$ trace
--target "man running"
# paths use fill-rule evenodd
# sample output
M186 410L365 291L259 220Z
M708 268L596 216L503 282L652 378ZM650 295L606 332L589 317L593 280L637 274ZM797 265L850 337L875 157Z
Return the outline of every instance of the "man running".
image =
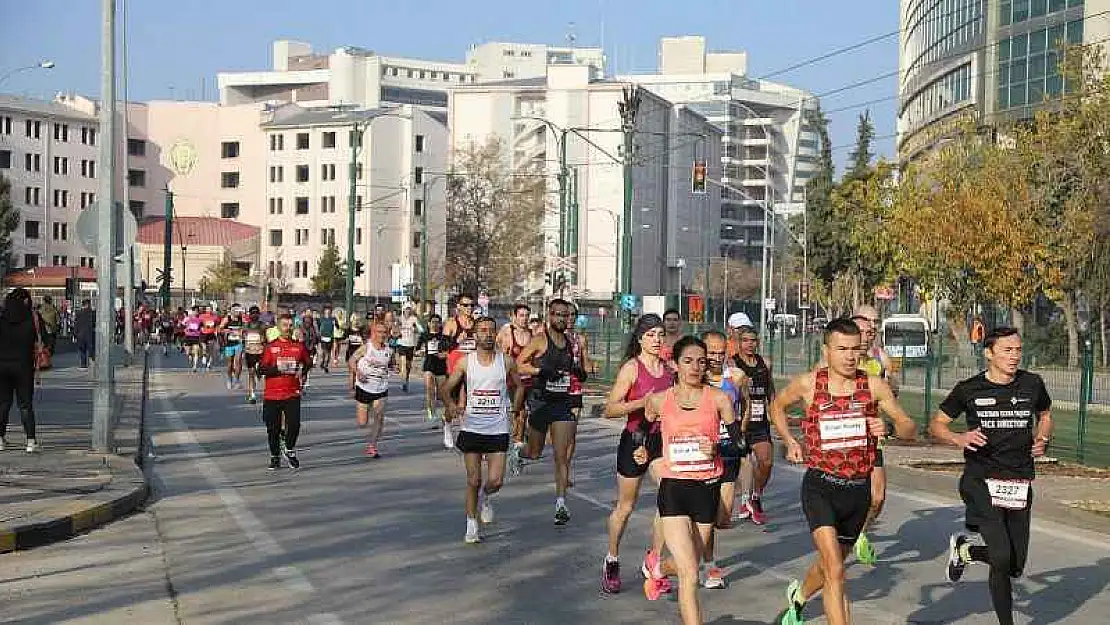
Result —
M354 352L362 346L366 337L366 326L361 315L355 314L350 314L347 323L347 342L347 346L343 362L347 362L350 359Z
M902 440L914 440L916 426L900 406L885 381L858 369L861 339L858 327L849 319L835 319L826 326L822 351L826 365L795 377L771 404L771 417L777 431L787 448L786 458L793 463L805 462L807 469L801 487L801 502L818 555L802 582L792 581L787 590L788 605L780 623L786 625L804 624L803 610L807 601L820 590L828 625L848 625L851 621L846 589L844 560L863 528L870 506L870 478L875 460L877 439L885 434L886 426L878 411L879 407L894 422L896 435ZM800 429L806 442L804 449L789 429L786 410L799 402L806 407Z
M212 363L215 358L217 345L218 331L221 321L220 317L214 312L212 306L205 306L199 317L201 324L201 349L203 357L203 363L206 371L210 370Z
M515 361L523 349L531 342L532 332L527 325L531 310L526 304L517 304L513 309L509 323L502 327L497 337L497 343L500 350ZM511 440L514 446L524 446L524 437L526 412L522 405L512 416ZM520 380L526 395L530 391L532 381L531 377L522 375ZM519 457L519 453L514 454Z
M995 328L983 337L983 351L988 370L957 384L942 403L930 426L930 433L939 440L964 450L965 468L959 482L959 493L965 504L965 522L968 532L980 534L984 545L975 544L967 534L959 533L950 536L946 577L955 583L961 578L968 564L975 562L989 564L988 586L999 625L1014 625L1012 580L1021 577L1028 554L1033 494L1031 485L1035 475L1034 458L1044 455L1052 433L1051 401L1041 377L1019 368L1022 355L1022 340L1016 328ZM967 416L966 433L955 433L948 426L962 414Z
M381 458L377 445L384 427L384 415L388 393L389 363L392 357L392 351L387 344L387 328L383 322L372 322L369 342L357 349L348 362L349 374L349 389L356 402L356 417L358 428L367 428L367 445L365 451L366 456L374 459Z
M421 330L419 320L410 304L406 304L402 315L399 321L398 354L400 358L400 375L402 379L402 392L407 393L412 365L418 339Z
M673 309L669 309L664 312L663 319L664 333L661 356L665 362L669 362L673 361L672 354L673 346L683 335L683 324L681 316L677 310Z
M896 398L898 393L896 381L890 374L893 362L883 348L876 344L877 331L880 323L877 310L872 306L864 305L856 308L851 319L860 329L862 337L861 353L859 367L870 375L878 377L887 382ZM883 450L883 439L880 438L876 455L876 462L871 481L871 505L865 525L854 547L857 560L866 565L873 566L877 561L876 553L866 534L866 530L871 527L882 510L886 496L887 480Z
M529 397L529 432L526 453L529 460L539 460L550 428L554 452L556 501L555 506L555 525L564 525L569 522L570 514L566 502L566 493L569 483L572 448L577 428L570 388L572 375L584 381L587 377L580 358L575 357L571 341L566 334L571 308L567 300L555 299L548 305L549 318L547 328L535 337L517 358L520 371L535 378Z
M236 388L241 388L243 341L244 322L242 316L242 309L236 303L231 309L227 317L222 320L220 329L224 343L224 356L227 361L227 377L226 386L229 391Z
M322 314L317 324L319 333L318 357L320 361L320 366L324 373L328 373L330 369L330 362L332 357L334 336L337 328L337 323L331 306L323 306Z
M480 542L479 511L481 524L491 524L495 518L491 498L502 486L505 471L506 455L509 445L509 415L524 399L514 361L495 348L496 322L488 317L481 317L474 322L476 351L459 361L453 372L442 385L441 393L446 409L446 420L453 421L461 415L463 421L456 442L457 449L463 453L467 479L467 488L465 501L466 519L465 542L469 544ZM466 400L464 409L454 401L455 392L465 379ZM486 482L482 483L482 459L488 463ZM515 392L510 406L510 388Z
M735 313L728 319L729 327L734 328L739 340L739 351L731 362L742 371L750 381L750 411L747 424L747 442L751 451L742 463L740 519L750 518L756 525L762 525L766 522L762 504L762 495L772 473L774 455L769 422L766 415L766 408L775 398L775 388L770 364L758 353L759 337L749 317L744 313Z
M428 330L420 335L417 348L423 347L425 353L422 366L425 386L425 413L427 421L435 421L437 417L437 403L439 395L439 387L447 377L447 351L450 340L442 331L442 318L437 314L432 314L428 319ZM441 419L443 431L443 444L446 449L452 449L455 443L452 426L450 422L446 418Z
M162 342L164 356L168 356L171 343L175 342L176 330L176 324L175 319L170 308L166 308L161 314L158 321L159 335Z
M192 373L196 373L201 360L201 354L202 328L203 324L195 306L188 311L182 322L183 346L187 350Z
M252 306L248 312L248 317L243 331L244 341L244 351L243 360L247 375L247 401L252 404L256 403L256 391L260 383L259 374L257 369L265 348L265 337L266 327L261 320L261 315L258 306Z
M286 460L291 468L296 469L300 466L295 450L300 428L302 382L312 365L312 355L302 344L292 339L293 321L291 315L282 315L278 320L279 337L267 345L260 359L259 370L265 378L262 413L267 432L270 455L269 471L280 469L281 448L284 444Z

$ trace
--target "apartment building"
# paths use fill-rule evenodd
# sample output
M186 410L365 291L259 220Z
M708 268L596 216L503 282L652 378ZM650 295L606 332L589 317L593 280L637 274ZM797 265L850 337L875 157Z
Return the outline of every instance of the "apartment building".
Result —
M477 82L493 82L505 80L545 77L548 65L583 65L590 68L589 77L593 80L604 78L606 58L602 48L555 47L544 44L537 44L502 42L488 42L472 46L466 55L466 65L473 71Z
M261 264L265 277L279 291L311 293L311 278L325 249L334 244L346 259L352 154L354 158L356 227L353 233L357 259L365 263L364 275L355 277L355 293L366 296L389 296L391 289L392 268L395 264L419 269L427 245L429 281L442 282L445 221L444 181L449 147L445 115L410 105L374 108L335 107L311 108L290 104L271 110L261 125L266 153L264 206L266 212L262 234Z

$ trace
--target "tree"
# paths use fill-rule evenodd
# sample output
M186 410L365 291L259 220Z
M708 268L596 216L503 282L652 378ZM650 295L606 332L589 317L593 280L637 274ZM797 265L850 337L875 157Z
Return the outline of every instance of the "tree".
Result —
M206 274L201 280L200 290L205 294L215 295L225 299L236 287L246 282L248 278L248 273L234 262L229 255L225 254L222 260L212 265L206 270Z
M724 257L712 259L710 270L710 287L708 292L710 297L717 298L724 297L726 286L728 300L758 300L760 293L761 272L758 268L742 260ZM694 274L693 284L689 286L693 292L706 293L704 286L705 276L703 271L699 271Z
M338 248L333 244L329 244L318 261L315 275L311 276L311 283L314 294L337 298L345 294L346 284L346 264L341 258Z
M0 277L5 276L11 268L12 264L11 259L11 233L19 226L21 218L19 211L15 208L11 199L11 182L5 177L0 174Z
M851 165L846 174L846 178L861 178L867 174L874 155L871 147L874 136L874 126L870 119L869 109L860 115L857 127L857 136L855 148L848 154Z
M498 139L492 137L483 144L468 144L455 152L447 187L447 229L445 270L448 283L467 294L483 290L498 295L509 295L529 277L542 271L543 261L542 224L547 205L547 181L540 169L532 168L510 171L504 147Z
M849 254L847 247L848 237L845 225L834 214L831 196L835 188L832 155L827 119L819 108L812 113L811 125L815 126L820 142L820 158L816 172L807 184L806 207L809 217L807 244L810 271L822 285L814 293L827 293L833 281L846 267L843 261ZM824 301L826 309L829 302Z

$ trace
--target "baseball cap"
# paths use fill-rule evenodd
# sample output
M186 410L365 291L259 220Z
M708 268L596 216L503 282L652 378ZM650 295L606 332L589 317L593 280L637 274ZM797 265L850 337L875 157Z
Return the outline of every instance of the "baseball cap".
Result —
M740 312L736 312L729 316L727 323L730 328L754 327L752 321L746 313Z

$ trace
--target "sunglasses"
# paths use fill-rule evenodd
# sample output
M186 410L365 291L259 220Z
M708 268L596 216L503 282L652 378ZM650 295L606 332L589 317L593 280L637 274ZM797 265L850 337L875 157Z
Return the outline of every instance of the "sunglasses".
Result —
M471 308L473 307L473 303L459 303L458 306L464 308Z

